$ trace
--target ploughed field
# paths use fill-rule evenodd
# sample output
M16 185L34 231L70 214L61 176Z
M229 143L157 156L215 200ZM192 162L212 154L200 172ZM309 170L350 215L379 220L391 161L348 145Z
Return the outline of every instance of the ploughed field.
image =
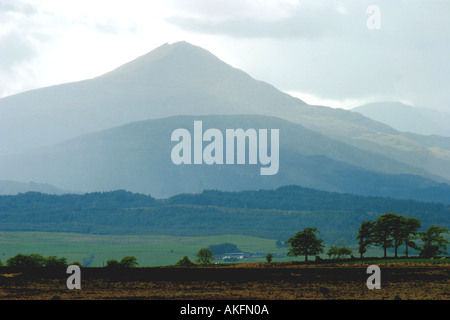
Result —
M369 264L343 265L325 265L292 263L220 265L205 267L161 267L112 270L105 268L81 268L81 289L69 290L65 284L70 274L66 274L66 269L52 270L44 268L29 270L16 270L6 267L0 268L0 299L23 300L46 300L58 298L65 300L107 300L112 299L195 300L220 299L307 300L313 299L376 300L391 300L395 298L429 300L450 300L450 263L422 264L402 263L381 264L381 289L368 290L366 282L370 274L365 273Z

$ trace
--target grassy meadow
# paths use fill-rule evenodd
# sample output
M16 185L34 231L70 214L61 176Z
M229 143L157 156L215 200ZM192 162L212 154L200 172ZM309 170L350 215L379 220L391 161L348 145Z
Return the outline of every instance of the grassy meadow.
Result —
M286 248L276 248L276 240L239 235L230 235L195 237L187 237L152 235L101 235L66 233L36 232L2 232L0 234L0 259L4 265L7 259L20 253L25 254L39 253L44 256L50 256L67 257L67 262L80 261L84 266L95 267L101 267L110 259L119 259L129 255L135 256L138 260L140 267L173 265L183 257L188 256L192 262L196 259L195 254L201 248L216 244L227 243L235 243L242 252L262 252L264 256L260 258L255 258L245 261L258 262L265 261L264 255L270 252L274 254L286 252ZM286 257L282 259L274 259L274 261L287 261Z
M188 256L190 260L194 262L196 258L195 254L199 249L222 243L233 243L243 252L260 253L259 256L237 261L239 263L251 263L266 262L265 257L267 253L273 253L273 262L304 261L304 257L286 257L287 248L277 248L276 240L242 235L230 235L191 237L156 235L102 235L71 233L45 232L12 232L0 231L0 259L4 266L7 259L20 253L25 254L37 253L46 256L66 257L68 263L78 261L88 267L103 267L108 259L114 259L120 260L125 256L136 256L140 267L150 267L175 265L183 256ZM393 259L393 253L389 251L389 258L381 260L376 258L365 260L365 263L390 263L405 262L403 258ZM408 263L445 263L449 260L434 259L408 259ZM382 257L382 249L373 247L368 249L365 257ZM350 264L359 263L358 259L353 260L349 259L340 263ZM324 253L319 256L326 261L329 257ZM354 252L354 257L359 258L359 254ZM308 261L313 261L315 257L311 256Z

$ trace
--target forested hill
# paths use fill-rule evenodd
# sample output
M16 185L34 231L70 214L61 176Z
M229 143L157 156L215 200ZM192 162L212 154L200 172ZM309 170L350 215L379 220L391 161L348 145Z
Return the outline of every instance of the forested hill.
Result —
M247 191L235 192L225 192L213 190L206 190L199 194L181 194L165 199L156 199L149 195L139 194L122 190L81 194L50 195L37 192L30 192L13 195L0 196L0 213L33 210L38 213L56 209L74 211L90 209L114 209L177 205L214 206L216 207L253 209L293 211L338 211L366 213L402 212L410 214L431 212L444 215L450 213L450 206L445 204L369 196L363 196L322 191L298 186L287 186L272 190Z
M146 234L188 236L198 236L232 234L249 235L284 240L306 227L317 227L326 241L334 241L345 238L348 243L353 243L358 229L362 221L373 220L383 213L392 212L409 217L421 219L423 229L433 224L449 228L450 206L442 204L374 197L367 197L325 192L293 186L289 186L273 190L265 190L246 192L229 192L205 191L200 194L185 194L158 200L150 196L123 191L105 192L82 194L50 195L32 192L11 196L0 196L0 231L31 231L64 232L103 234Z
M322 191L298 186L286 186L273 190L246 191L238 192L226 192L211 190L206 190L199 194L182 194L171 197L167 201L168 204L189 204L205 206L212 206L236 208L263 209L291 210L304 211L336 211L357 212L361 213L366 212L382 213L394 211L411 214L429 212L448 214L450 211L450 206L439 203L423 202L411 200L402 200L391 198L368 196L363 196Z
M61 195L45 194L38 192L33 192L21 193L17 195L6 195L0 196L0 213L10 212L12 213L22 211L35 210L36 214L44 214L55 209L62 210L74 211L90 209L118 209L123 208L146 207L156 205L156 200L151 196L133 193L122 190L107 192L98 192L82 194L65 194Z

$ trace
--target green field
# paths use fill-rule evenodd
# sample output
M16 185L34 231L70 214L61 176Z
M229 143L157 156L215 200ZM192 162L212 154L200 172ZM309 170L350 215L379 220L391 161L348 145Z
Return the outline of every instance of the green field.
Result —
M4 265L7 259L20 253L25 254L38 253L44 256L54 255L60 257L66 257L68 262L79 261L85 266L100 267L104 265L108 259L120 259L130 254L137 258L140 267L173 265L184 256L188 256L193 262L196 258L195 254L199 249L213 244L230 243L236 244L242 252L261 252L264 256L269 252L273 254L285 253L286 249L276 247L275 240L239 235L229 235L198 237L186 237L142 235L131 236L125 235L101 235L66 233L28 232L0 232L0 259ZM251 262L265 261L264 257L245 260ZM287 261L287 258L281 259L274 259L274 261Z
M188 256L191 261L195 261L197 251L202 248L217 244L226 243L235 243L242 252L260 253L260 256L238 261L239 262L265 262L265 255L271 252L274 256L273 262L304 261L304 257L286 257L287 248L276 248L276 240L240 235L229 235L194 237L186 237L155 235L101 235L70 233L34 232L9 232L1 231L0 236L0 259L4 266L7 259L20 253L25 254L39 253L45 257L49 256L66 257L68 263L79 261L85 266L94 267L103 267L108 259L114 259L119 260L125 256L132 255L138 259L139 267L164 266L173 265L183 257ZM382 257L382 252L380 248L370 248L365 256L374 257ZM436 263L447 262L449 259L441 260L415 259L412 263ZM373 262L384 263L406 262L392 258L393 253L389 253L389 259L381 261L375 258ZM358 259L354 261L347 260L343 263L359 263ZM321 258L327 260L328 256L320 254ZM355 257L359 257L359 254L354 253ZM309 260L315 260L311 256Z

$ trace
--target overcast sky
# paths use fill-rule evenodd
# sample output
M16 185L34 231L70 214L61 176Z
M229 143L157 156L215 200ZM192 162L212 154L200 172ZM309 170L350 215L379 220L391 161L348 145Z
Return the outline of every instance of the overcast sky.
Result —
M115 1L111 0L0 0L0 97L36 88L95 77L150 51L164 43L184 40L207 49L224 61L247 72L254 78L268 82L281 90L298 96L308 103L347 108L374 101L399 101L423 107L450 111L450 1L446 0L341 0L220 0ZM379 8L379 26L376 19Z

